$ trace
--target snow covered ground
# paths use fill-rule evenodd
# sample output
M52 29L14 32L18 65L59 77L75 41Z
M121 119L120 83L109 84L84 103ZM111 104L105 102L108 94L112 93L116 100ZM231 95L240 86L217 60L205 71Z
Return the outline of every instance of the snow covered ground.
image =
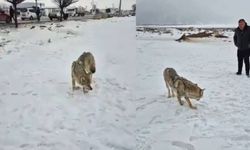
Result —
M245 75L239 76L235 75L237 67L236 50L232 41L233 32L225 32L231 38L225 39L208 38L191 40L187 42L175 42L184 33L171 27L170 34L147 33L137 32L137 41L135 41L135 18L115 18L103 20L94 20L86 22L72 21L51 24L49 23L38 25L31 29L32 25L24 25L17 29L0 29L0 150L130 150L215 150L250 150L250 107L249 103L250 97L249 90L250 84L249 79ZM181 107L175 98L167 98L167 93L162 74L165 67L173 67L181 75L199 84L202 88L206 88L203 98L199 102L192 100L193 104L197 106L198 110L192 110L185 104ZM70 70L72 61L78 58L85 51L90 51L95 55L97 71L94 75L93 91L85 95L81 90L72 92Z
M231 38L225 39L206 38L202 39L194 39L187 42L176 42L175 39L177 39L182 35L181 31L171 28L171 34L163 34L143 32L137 32L137 63L136 86L137 92L135 101L137 114L136 120L137 126L136 135L137 149L140 150L233 150L250 150L250 92L250 79L245 76L245 72L240 76L236 76L237 66L236 49L232 41L233 32L224 33ZM199 101L192 100L192 103L199 108L196 110L190 109L185 101L184 106L180 106L176 98L167 98L167 90L164 83L163 74L163 70L167 67L171 67L175 68L178 74L187 78L206 89L203 98Z
M135 125L135 107L133 103L133 93L135 70L132 66L135 61L135 17L115 18L103 20L94 20L86 22L75 21L71 21L53 24L49 23L38 25L31 29L32 25L24 25L17 29L9 28L0 30L0 129L0 150L112 150L132 150L135 146L135 134L134 129ZM83 94L82 90L72 92L71 87L71 63L79 57L85 51L90 51L95 55L97 72L93 75L94 81L93 86L93 90L87 94Z

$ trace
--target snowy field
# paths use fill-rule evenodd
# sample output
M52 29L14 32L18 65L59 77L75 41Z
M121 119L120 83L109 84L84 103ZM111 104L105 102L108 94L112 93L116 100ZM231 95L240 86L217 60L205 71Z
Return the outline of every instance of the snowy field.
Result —
M244 67L242 76L236 76L237 66L236 48L232 40L233 32L227 32L223 34L230 36L228 39L205 38L201 39L193 39L187 42L178 42L174 41L184 33L171 27L169 34L163 34L144 32L137 32L137 60L136 89L137 93L135 101L137 107L136 110L137 117L136 118L137 128L136 132L137 150L250 150L250 92L250 80L245 74ZM190 109L186 103L181 107L176 98L167 98L167 89L164 84L163 71L166 67L171 67L175 68L178 74L196 83L201 87L206 89L204 93L204 97L199 101L192 100L193 105L197 106L197 110Z
M135 107L133 103L133 88L135 72L132 66L135 60L135 17L115 18L103 20L94 20L86 22L74 21L69 21L60 23L35 25L35 28L30 25L22 25L19 29L9 28L0 30L0 129L0 150L108 150L132 150L135 146L135 133L134 131ZM95 57L97 71L93 76L93 90L87 94L83 94L82 90L72 92L71 81L71 63L79 57L85 51L91 51Z

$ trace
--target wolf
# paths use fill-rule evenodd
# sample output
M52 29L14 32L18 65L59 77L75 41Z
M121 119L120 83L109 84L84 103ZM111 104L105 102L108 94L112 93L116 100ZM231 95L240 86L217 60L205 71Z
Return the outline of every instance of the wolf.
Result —
M203 96L204 90L206 89L201 89L198 85L190 81L185 78L178 75L176 71L172 68L166 68L164 71L164 77L169 93L171 88L172 93L176 93L177 99L180 105L183 105L183 103L181 100L182 97L184 97L188 104L190 108L195 109L197 108L191 104L190 98L191 99L196 99L197 101L201 99Z
M79 87L76 87L76 83L82 86L83 87L83 91L84 93L89 92L87 91L94 89L91 87L92 79L92 74L96 72L94 56L89 52L84 52L75 62L74 60L71 67L72 85L73 90L79 89Z
M179 77L175 79L174 84L174 88L177 94L177 98L180 105L183 105L183 102L181 100L182 97L184 97L188 104L190 108L194 109L198 109L194 106L193 106L190 100L191 99L196 99L198 102L203 96L203 94L205 89L201 89L198 85L198 84L193 83L190 81L182 77Z

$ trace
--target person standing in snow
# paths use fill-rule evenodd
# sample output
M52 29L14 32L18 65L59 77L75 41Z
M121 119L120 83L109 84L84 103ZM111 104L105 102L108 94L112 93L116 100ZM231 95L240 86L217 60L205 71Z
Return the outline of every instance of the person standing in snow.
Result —
M40 8L38 7L36 7L36 14L38 22L40 21Z
M243 63L244 60L245 67L245 71L247 76L249 77L249 64L250 46L250 28L247 24L247 23L244 19L240 19L238 22L238 26L235 30L234 37L234 43L237 48L238 48L237 52L238 64L238 72L235 74L240 75L241 75L242 71Z
M9 9L9 14L12 22L12 18L14 21L14 10L12 6L10 6Z

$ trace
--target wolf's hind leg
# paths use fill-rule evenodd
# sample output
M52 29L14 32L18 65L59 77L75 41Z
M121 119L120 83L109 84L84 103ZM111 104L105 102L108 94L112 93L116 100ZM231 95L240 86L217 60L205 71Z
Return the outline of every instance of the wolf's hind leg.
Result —
M168 98L172 97L171 96L171 90L169 85L168 84L167 82L166 85L166 86L168 90Z
M76 87L76 82L74 78L72 78L72 88L73 90L77 90L81 88L77 86Z
M76 90L75 81L75 80L72 76L72 89L75 90Z

